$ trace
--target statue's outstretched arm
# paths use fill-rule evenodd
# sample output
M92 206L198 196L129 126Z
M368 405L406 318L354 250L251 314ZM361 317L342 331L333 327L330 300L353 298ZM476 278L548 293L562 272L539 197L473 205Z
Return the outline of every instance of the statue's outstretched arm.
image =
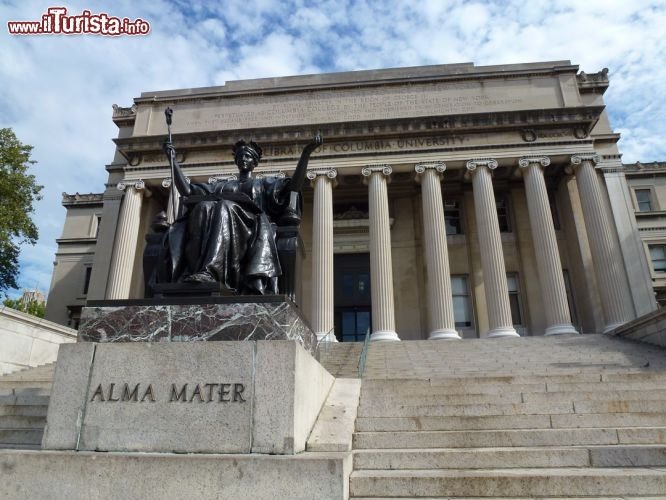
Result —
M300 192L302 188L305 178L310 156L313 151L323 143L323 139L320 133L318 131L310 143L304 148L291 180L291 191Z
M172 180L181 196L187 196L191 194L191 190L190 186L181 170L179 163L176 160L176 154L175 149L171 143L168 140L164 145L164 150L167 157L172 163L174 179Z

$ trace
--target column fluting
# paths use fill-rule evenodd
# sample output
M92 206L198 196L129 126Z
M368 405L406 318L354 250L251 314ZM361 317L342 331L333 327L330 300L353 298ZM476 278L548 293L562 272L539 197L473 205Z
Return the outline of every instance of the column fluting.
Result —
M445 171L446 167L445 163L419 163L415 167L421 183L424 232L424 241L426 261L429 328L429 339L461 339L455 328L455 324L452 295L444 210L440 181L440 174Z
M467 162L467 167L473 178L473 194L480 249L484 285L489 324L489 330L486 337L515 337L519 336L513 325L510 307L506 272L501 237L494 193L492 183L491 173L498 165L497 161L492 159L475 159Z
M590 247L593 257L592 261L598 286L606 324L604 329L605 333L625 323L633 318L633 313L630 309L618 283L625 282L622 278L623 269L622 260L614 240L612 226L605 209L602 187L593 163L599 163L599 156L595 154L573 155L570 160L574 167L575 175L579 190L584 219Z
M362 174L367 178L369 203L371 292L372 316L372 329L371 340L400 340L395 330L395 317L393 291L390 227L388 206L387 183L387 178L392 172L392 168L387 165L363 167Z
M567 334L573 334L577 333L571 322L564 281L555 231L544 176L542 169L550 165L550 159L544 156L539 157L524 157L519 159L519 166L523 173L528 206L528 212L537 264L537 269L541 290L547 326L544 335Z
M337 173L335 169L315 169L307 171L307 176L312 182L314 189L313 214L312 265L312 287L313 291L312 314L312 326L319 340L337 342L334 330L334 274L333 264L334 260L333 243L333 214L332 191Z
M129 185L122 182L118 184L118 189L125 191L120 212L109 272L109 278L106 291L106 299L130 299L131 284L134 271L134 266L141 217L142 191L145 186L142 180Z

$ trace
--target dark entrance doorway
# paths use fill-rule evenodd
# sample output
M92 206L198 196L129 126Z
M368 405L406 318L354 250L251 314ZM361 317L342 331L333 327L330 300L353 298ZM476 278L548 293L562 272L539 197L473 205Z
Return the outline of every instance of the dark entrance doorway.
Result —
M334 259L335 290L334 301L335 314L334 318L336 337L341 342L363 341L371 323L370 265L369 253L360 254L335 254Z

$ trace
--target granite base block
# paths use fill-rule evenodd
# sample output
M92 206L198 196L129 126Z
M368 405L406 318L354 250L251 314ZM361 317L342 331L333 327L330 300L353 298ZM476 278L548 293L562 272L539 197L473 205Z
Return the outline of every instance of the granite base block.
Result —
M88 452L0 450L0 469L2 473L0 484L0 497L4 500L43 499L75 499L108 500L121 498L126 500L171 499L226 500L249 498L256 500L288 499L299 500L343 500L349 497L348 487L352 464L351 453L304 453L292 456L250 455L185 455L142 453L96 453Z
M335 379L295 341L246 341L239 342L85 343L63 345L59 354L43 440L43 448L53 450L139 452L296 454L305 450L305 443Z
M257 298L253 297L238 303L239 297L182 300L178 301L163 299L128 301L110 301L95 303L83 309L79 331L79 342L172 342L261 340L293 340L302 345L305 350L316 355L317 338L294 304L281 296Z

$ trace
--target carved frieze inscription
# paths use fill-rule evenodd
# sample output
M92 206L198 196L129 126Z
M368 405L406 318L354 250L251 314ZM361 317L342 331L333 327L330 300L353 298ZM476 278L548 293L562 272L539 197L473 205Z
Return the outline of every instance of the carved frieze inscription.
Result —
M533 80L494 80L458 83L442 82L343 90L321 90L284 94L256 95L244 97L231 97L178 105L179 120L174 122L172 130L177 133L210 130L220 130L358 121L425 116L464 114L482 112L495 112L520 109L540 109L561 106L561 92L557 79L541 78L536 86ZM162 120L148 120L148 134L162 134L165 126ZM163 113L164 104L154 104L151 113Z

